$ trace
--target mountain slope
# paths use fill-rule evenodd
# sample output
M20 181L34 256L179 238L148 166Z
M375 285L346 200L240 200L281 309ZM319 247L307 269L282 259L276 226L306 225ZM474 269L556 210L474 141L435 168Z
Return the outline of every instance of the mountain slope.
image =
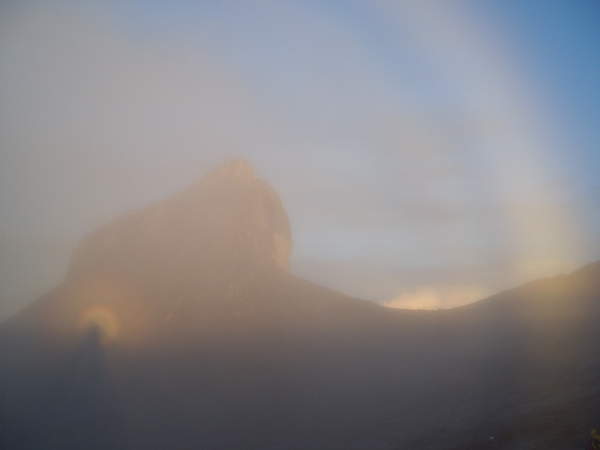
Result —
M9 449L59 448L64 449L304 449L535 448L582 448L592 427L600 424L600 357L596 347L600 339L600 263L590 265L574 273L525 285L469 306L445 311L406 311L389 309L317 286L287 272L292 240L288 218L276 193L243 162L233 160L182 193L116 220L86 238L74 255L69 273L61 285L0 328L1 372L1 442Z

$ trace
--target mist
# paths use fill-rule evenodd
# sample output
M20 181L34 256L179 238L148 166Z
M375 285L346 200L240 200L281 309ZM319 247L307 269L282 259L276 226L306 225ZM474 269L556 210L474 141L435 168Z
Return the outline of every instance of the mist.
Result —
M559 2L545 9L533 2L407 1L150 2L137 0L93 2L27 0L0 5L0 415L0 448L10 450L275 449L332 450L587 448L600 446L600 360L598 356L600 305L598 142L600 9L586 2Z
M25 2L4 7L0 64L2 169L2 298L5 317L57 282L77 241L89 230L125 211L164 197L196 179L229 157L245 156L276 185L288 208L297 244L292 264L299 274L354 295L385 302L408 290L445 289L449 281L491 291L573 268L595 256L583 245L591 218L566 182L572 175L559 163L568 150L557 148L548 129L557 120L540 115L539 95L496 34L468 17L467 8L444 6L438 14L409 2L402 6L383 3L372 14L388 14L392 22L384 33L388 46L395 46L398 70L373 55L372 44L351 23L313 5L289 2L257 5L255 11L231 6L165 10L157 5L144 9L139 5ZM456 101L444 93L444 83L453 87ZM437 80L432 74L436 66L443 68ZM460 64L445 60L460 54ZM467 35L478 35L478 48Z

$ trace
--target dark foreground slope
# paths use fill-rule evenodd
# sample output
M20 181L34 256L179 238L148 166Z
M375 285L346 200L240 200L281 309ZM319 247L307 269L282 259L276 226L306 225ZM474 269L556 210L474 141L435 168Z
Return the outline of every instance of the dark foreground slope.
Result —
M88 237L76 252L66 281L0 329L1 372L0 449L262 449L333 449L585 448L591 428L600 424L600 263L568 275L535 282L466 307L446 311L424 312L391 310L325 289L292 276L287 269L292 243L288 219L275 192L244 163L234 162L212 173L196 185L170 199L117 220Z

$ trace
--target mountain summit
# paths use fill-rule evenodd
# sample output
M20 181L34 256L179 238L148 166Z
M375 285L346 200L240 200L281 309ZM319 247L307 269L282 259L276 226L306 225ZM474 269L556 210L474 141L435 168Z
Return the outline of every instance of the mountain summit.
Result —
M99 229L84 240L75 252L69 273L71 279L101 272L117 272L135 279L143 276L147 282L156 277L165 283L180 283L190 269L199 274L217 273L233 276L240 270L248 271L267 266L287 270L292 246L292 241L288 217L277 194L266 181L256 176L250 164L243 160L233 160L219 167L189 188L163 201L127 215Z
M34 321L39 332L43 330L51 336L77 336L95 326L103 337L144 343L151 336L164 342L210 330L216 334L239 328L239 320L231 319L234 312L240 317L257 316L254 312L262 298L257 291L292 278L288 271L292 242L289 219L277 194L268 183L256 175L251 165L244 160L236 159L219 166L186 189L156 203L118 218L86 236L73 253L66 279L57 288L21 316Z

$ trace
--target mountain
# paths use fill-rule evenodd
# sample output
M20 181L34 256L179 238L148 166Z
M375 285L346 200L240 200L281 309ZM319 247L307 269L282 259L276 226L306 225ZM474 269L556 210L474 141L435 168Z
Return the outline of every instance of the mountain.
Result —
M86 237L74 253L66 279L58 287L0 327L0 449L28 449L248 449L472 449L585 448L591 429L600 425L600 262L570 274L537 281L464 307L438 311L395 310L343 295L298 278L289 272L289 258L293 245L288 217L276 192L243 161L231 161L173 197L121 217Z

